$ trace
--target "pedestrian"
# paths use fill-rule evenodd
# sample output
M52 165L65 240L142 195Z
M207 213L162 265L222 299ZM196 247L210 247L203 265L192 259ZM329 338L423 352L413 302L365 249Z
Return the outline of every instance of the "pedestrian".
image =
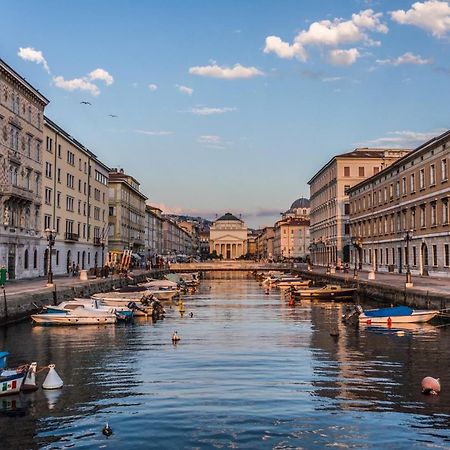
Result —
M72 276L75 277L76 273L76 269L75 262L73 262L72 265Z
M76 272L76 276L80 275L79 274L80 268L78 263L75 270Z

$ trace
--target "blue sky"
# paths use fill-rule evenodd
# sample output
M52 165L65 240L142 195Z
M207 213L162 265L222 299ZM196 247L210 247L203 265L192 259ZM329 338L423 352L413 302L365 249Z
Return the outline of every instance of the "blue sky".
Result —
M293 0L163 1L26 1L1 3L0 56L50 99L46 114L90 149L110 167L122 167L138 179L151 204L161 205L167 212L189 213L210 218L225 212L240 213L251 227L271 225L296 198L309 195L307 180L335 154L351 150L357 146L415 146L449 127L450 103L450 4L446 1ZM90 101L92 105L82 105L79 101Z

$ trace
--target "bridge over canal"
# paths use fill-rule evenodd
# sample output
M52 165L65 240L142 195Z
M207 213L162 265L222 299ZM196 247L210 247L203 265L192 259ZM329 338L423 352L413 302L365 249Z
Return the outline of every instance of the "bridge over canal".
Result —
M252 261L232 261L214 261L191 263L175 263L170 265L170 271L174 272L178 272L219 271L256 271L289 270L298 265L275 263L267 263Z

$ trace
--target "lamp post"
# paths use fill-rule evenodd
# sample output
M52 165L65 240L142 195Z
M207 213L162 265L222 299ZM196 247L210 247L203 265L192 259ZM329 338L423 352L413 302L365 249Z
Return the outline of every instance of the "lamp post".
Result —
M413 287L411 271L410 272L409 253L409 244L412 239L412 234L411 230L407 230L406 234L404 238L406 242L406 265L407 267L406 276L405 288Z
M52 261L52 250L55 244L56 231L53 229L47 228L45 231L48 243L48 249L49 253L48 260L47 286L53 286L53 282Z
M326 248L325 246L327 258L327 263L326 274L330 274L331 273L330 260L330 241L328 238L326 241Z
M352 238L352 245L353 245L355 249L354 262L354 278L357 279L358 277L358 264L357 266L358 259L358 255L361 244L360 240L358 238L354 238L353 240Z

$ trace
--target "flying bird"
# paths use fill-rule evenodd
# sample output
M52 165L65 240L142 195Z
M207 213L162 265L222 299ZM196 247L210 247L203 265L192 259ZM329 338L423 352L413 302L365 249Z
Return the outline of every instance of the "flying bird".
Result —
M80 104L83 104L91 106L93 105L89 102L87 101L81 101Z
M113 118L117 118L118 116L117 115L109 114L108 116L112 117Z

